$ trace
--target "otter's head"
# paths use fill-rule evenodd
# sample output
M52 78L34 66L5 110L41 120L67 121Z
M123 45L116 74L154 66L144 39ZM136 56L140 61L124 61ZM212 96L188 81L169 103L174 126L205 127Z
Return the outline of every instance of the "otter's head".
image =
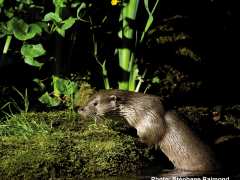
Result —
M91 97L86 105L78 109L78 113L79 113L81 117L85 118L100 119L102 118L100 117L105 117L113 115L117 110L118 109L116 103L117 99L116 95L104 93L97 93Z

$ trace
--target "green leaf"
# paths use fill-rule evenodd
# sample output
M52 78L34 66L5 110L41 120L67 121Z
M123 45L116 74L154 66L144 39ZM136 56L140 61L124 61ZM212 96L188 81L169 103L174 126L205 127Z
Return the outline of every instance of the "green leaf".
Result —
M156 77L153 78L152 81L153 84L159 84L160 82L160 78L156 76Z
M37 61L33 59L35 58L28 56L24 58L24 61L25 63L35 67L42 67L44 63L40 63Z
M45 54L46 52L42 45L40 44L33 45L29 44L24 44L26 45L23 45L21 49L21 53L23 56L27 56L35 58L41 56Z
M61 102L61 100L59 98L55 97L51 97L47 91L46 93L45 93L38 99L41 103L45 104L50 107L58 106Z
M30 24L29 27L28 33L26 35L27 40L28 39L33 39L31 38L35 37L36 34L41 34L42 30L40 26L39 25L34 23L35 24Z
M15 9L14 11L13 7L10 8L4 11L5 16L9 17L7 18L10 19L14 16Z
M144 32L148 32L147 31L150 27L152 24L154 19L152 15L150 16L149 17L145 27Z
M41 44L34 45L26 44L27 45L23 45L21 49L21 53L24 57L24 59L25 63L26 63L33 66L37 67L41 67L44 63L40 63L33 58L36 58L45 54L45 52L46 52Z
M65 93L65 95L69 96L73 95L76 91L78 87L77 83L73 82L74 81L67 80L66 88L67 86L66 90L67 90Z
M64 37L65 35L65 30L66 30L72 27L74 24L76 20L76 18L70 17L67 19L63 21L59 15L55 13L51 12L47 14L46 14L43 20L47 22L52 21L55 26L54 27L55 31L57 31L60 35Z
M53 84L54 92L53 92L55 96L59 97L60 95L64 95L69 96L73 94L76 90L77 89L77 85L76 83L69 80L63 79L56 76L53 76Z
M47 14L44 16L44 17L43 21L47 21L47 22L51 21L55 23L59 23L63 21L62 20L61 18L58 14L51 12Z
M49 30L48 23L46 22L37 22L36 24L44 30L45 32L50 33Z
M145 35L145 34L148 30L152 24L154 19L153 14L159 2L159 0L156 0L155 4L152 10L150 12L149 7L149 5L148 7L149 2L148 0L144 0L144 2L145 8L148 14L148 16L149 16L143 32L141 37L140 42L142 42Z
M15 18L10 19L7 23L7 27L10 32L13 32L15 27L16 28L19 26L16 26L18 19L14 17ZM21 25L26 26L26 24L24 23ZM24 26L23 28L25 28Z
M66 30L72 27L74 24L76 20L76 18L70 17L62 22L64 23L61 28L62 30Z
M61 79L57 76L53 76L53 84L54 92L54 96L60 97L60 96L64 90L64 89L62 85L64 83L61 83Z
M56 31L63 37L65 37L65 30L64 30L60 28L56 28Z
M12 32L13 32L14 36L19 40L24 41L30 39L32 39L36 34L40 34L42 31L41 27L39 25L35 24L31 24L29 25L25 23L22 19L14 18L9 21L8 20L7 26L8 24L8 30Z

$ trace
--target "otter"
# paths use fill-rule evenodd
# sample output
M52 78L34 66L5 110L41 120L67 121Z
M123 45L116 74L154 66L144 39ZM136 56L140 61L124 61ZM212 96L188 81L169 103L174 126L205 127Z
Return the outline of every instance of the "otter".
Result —
M185 171L198 172L209 172L219 170L219 164L215 159L214 154L210 148L210 147L203 143L187 125L182 119L179 119L174 111L165 111L160 97L158 96L140 93L118 90L102 90L91 96L88 102L85 106L78 109L78 113L84 118L90 117L96 119L96 120L107 117L120 117L125 119L132 127L136 128L139 137L141 141L149 145L159 145L160 148L173 164L176 169Z

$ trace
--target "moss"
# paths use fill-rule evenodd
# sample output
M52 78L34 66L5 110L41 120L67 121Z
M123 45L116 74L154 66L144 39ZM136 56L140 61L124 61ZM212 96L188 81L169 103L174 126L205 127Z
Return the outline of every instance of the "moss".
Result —
M144 154L144 150L138 148L134 138L123 134L120 134L112 130L109 130L106 126L103 125L95 127L91 127L90 129L83 132L81 140L78 147L81 152L83 156L87 157L86 162L85 160L86 165L83 169L83 175L86 176L90 173L92 176L103 175L118 175L136 172L138 168L142 167L143 165Z
M74 106L78 107L79 106L83 106L85 103L86 105L86 103L91 95L94 94L95 90L91 88L91 86L87 83L81 83L79 90L77 91L74 97Z
M32 136L31 140L17 137L13 136L7 137L1 137L1 144L3 148L1 150L0 173L2 177L14 177L30 179L33 178L39 178L48 176L54 168L53 169L53 165L57 156L52 149L54 148L54 144L47 135L36 135Z
M147 148L137 141L137 139L116 130L116 126L109 126L111 121L95 124L91 121L83 121L75 114L67 112L46 112L41 113L30 113L17 115L7 120L1 124L9 127L2 135L0 139L0 177L32 179L65 178L71 177L72 178L87 177L106 176L132 174L136 174L138 170L148 163L152 157L150 154L150 148ZM16 122L17 124L19 120L23 124L17 128L11 129ZM27 124L28 128L24 128L23 123Z

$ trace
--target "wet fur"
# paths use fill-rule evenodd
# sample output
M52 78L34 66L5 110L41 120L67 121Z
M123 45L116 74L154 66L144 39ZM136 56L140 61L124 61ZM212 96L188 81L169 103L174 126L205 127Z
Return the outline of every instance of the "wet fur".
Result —
M214 155L210 148L201 141L182 120L179 119L174 112L165 112L164 108L159 97L158 96L115 90L103 90L92 96L86 106L79 109L79 114L86 118L87 117L91 117L96 119L100 119L106 117L122 117L133 127L137 128L137 133L141 140L143 142L150 145L155 144L159 145L162 150L177 169L192 171L212 171L218 169L218 164L215 160Z

